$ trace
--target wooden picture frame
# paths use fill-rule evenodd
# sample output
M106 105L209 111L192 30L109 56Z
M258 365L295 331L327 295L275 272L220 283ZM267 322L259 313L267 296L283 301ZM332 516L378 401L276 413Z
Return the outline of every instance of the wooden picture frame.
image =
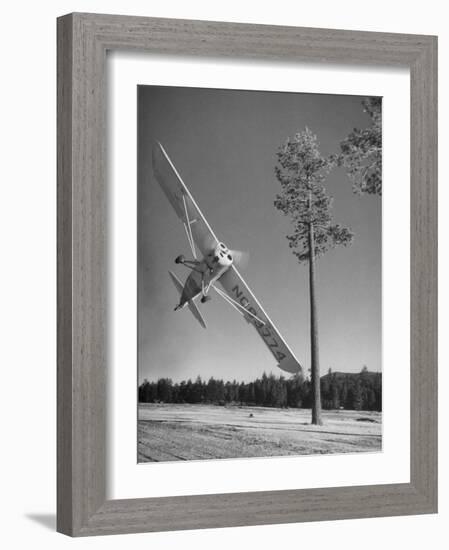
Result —
M57 531L73 536L222 527L412 514L437 512L437 38L429 36L286 27L75 13L58 18L58 417ZM410 483L118 500L106 500L106 412L104 388L108 363L107 344L107 276L106 95L105 65L107 50L132 50L143 52L337 63L377 64L409 67L411 76L411 338Z

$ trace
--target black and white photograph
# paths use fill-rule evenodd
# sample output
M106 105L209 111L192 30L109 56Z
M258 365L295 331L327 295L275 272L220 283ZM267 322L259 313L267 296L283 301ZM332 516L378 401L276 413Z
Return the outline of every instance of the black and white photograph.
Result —
M376 452L382 452L382 97L158 86L138 86L138 288L137 299L138 325L138 442L138 463Z

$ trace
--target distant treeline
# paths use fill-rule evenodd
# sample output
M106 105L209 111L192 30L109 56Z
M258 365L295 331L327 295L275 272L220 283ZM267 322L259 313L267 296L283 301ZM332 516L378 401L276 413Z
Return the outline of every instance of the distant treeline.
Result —
M289 378L277 377L272 374L268 375L264 373L262 377L248 383L233 381L226 382L213 378L206 381L199 376L193 382L191 379L174 384L170 378L161 378L153 383L145 379L138 389L139 403L174 403L235 404L277 407L311 408L311 381L300 373ZM321 378L321 400L323 409L338 409L382 411L382 374L375 372L369 372L365 366L360 373L329 372Z

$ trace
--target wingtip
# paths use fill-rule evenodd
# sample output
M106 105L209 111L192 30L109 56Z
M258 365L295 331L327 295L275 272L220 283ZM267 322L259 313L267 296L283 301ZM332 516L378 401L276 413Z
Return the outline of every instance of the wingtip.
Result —
M279 369L289 373L292 374L297 374L303 371L303 369L299 362L293 357L291 357L290 360L283 363L280 363L277 365Z
M161 143L161 142L156 139L154 141L153 139L152 151L153 149L153 154L157 152L160 152L165 153L165 151Z

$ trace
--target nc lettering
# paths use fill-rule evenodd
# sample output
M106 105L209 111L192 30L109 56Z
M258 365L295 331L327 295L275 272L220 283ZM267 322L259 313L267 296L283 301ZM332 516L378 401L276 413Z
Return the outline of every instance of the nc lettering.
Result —
M279 350L279 344L272 334L268 325L264 325L255 319L252 319L252 323L261 336L276 359L280 362L287 356ZM238 285L235 285L232 290L236 297L244 308L253 315L258 316L257 310L252 307L248 299L243 295L243 291L240 290Z

